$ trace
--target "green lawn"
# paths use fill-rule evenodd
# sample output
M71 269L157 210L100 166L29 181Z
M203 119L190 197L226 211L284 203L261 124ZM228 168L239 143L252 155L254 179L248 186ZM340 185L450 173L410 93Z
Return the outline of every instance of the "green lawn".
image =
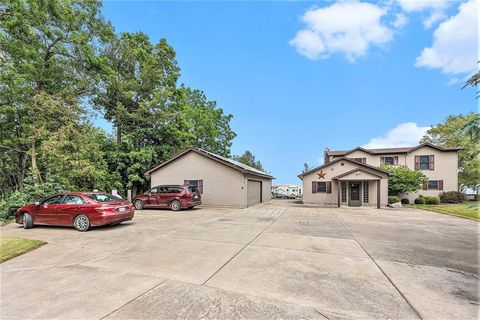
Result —
M21 238L15 238L5 237L1 236L0 239L0 263L35 249L47 243L46 242L38 240L25 239Z
M437 212L450 215L456 216L473 220L480 221L480 201L470 201L462 204L452 204L430 205L414 205L415 208L431 211Z

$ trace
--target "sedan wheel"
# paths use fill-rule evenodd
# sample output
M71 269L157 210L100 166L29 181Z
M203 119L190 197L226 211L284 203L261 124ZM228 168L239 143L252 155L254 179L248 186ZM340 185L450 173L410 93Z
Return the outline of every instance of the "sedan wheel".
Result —
M87 231L90 227L90 223L88 217L82 214L76 217L74 223L74 227L79 231L83 232Z
M179 211L181 209L181 205L179 201L177 200L173 200L170 205L171 209L171 210L175 211Z
M25 229L29 229L33 227L33 220L30 214L26 213L24 213L23 216L23 228Z
M144 208L144 204L143 201L139 200L136 200L134 203L135 209L140 210L142 210Z

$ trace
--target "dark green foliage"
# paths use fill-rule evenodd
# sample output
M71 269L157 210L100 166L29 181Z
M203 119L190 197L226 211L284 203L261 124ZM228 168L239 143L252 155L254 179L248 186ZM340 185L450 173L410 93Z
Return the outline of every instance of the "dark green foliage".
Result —
M478 113L472 113L465 115L451 115L446 118L444 122L433 126L420 141L421 143L428 142L440 145L446 147L456 147L461 148L458 155L459 159L458 163L459 169L459 183L461 188L468 187L473 189L478 192L480 187L479 180L480 182L480 118Z
M410 202L408 198L402 198L401 201L402 204L409 204Z
M439 198L441 203L462 203L466 201L466 197L464 193L456 191L447 191L449 192L444 192L440 194Z
M263 167L260 161L255 159L255 157L249 150L245 151L243 155L239 156L234 156L232 159L244 164L262 171L264 171Z
M440 201L439 197L427 197L423 198L425 199L425 204L432 205L437 205L441 202Z
M414 201L415 204L425 204L425 197L421 197L423 196L416 198Z
M400 198L397 196L389 196L388 199L388 203L391 204L400 202Z

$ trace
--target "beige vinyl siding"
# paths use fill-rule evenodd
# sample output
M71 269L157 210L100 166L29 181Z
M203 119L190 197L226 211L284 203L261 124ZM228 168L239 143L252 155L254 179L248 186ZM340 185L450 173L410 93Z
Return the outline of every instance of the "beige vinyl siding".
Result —
M443 190L421 190L417 193L411 193L404 196L413 201L420 194L427 196L438 196L441 192L452 191L458 191L458 152L446 152L435 149L428 146L425 146L407 155L407 164L409 168L414 169L415 167L415 156L428 155L434 155L434 170L421 170L430 180L443 180Z
M183 184L185 180L203 180L203 186L202 203L205 204L232 206L245 206L244 191L245 191L244 184L243 174L236 170L209 158L194 152L189 152L151 173L151 186L166 184Z

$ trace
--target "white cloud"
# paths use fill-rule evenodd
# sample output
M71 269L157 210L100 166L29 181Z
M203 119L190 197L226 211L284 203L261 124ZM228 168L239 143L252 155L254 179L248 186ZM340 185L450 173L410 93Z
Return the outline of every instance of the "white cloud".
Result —
M423 24L426 29L430 29L433 25L440 21L445 19L448 16L442 11L436 11L438 12L433 12L429 17L424 20Z
M440 10L444 9L448 6L451 1L447 0L426 0L428 1L420 0L397 0L397 1L402 8L404 10L408 12L420 11L427 10Z
M431 127L419 127L416 123L412 122L405 123L401 123L392 129L387 132L384 136L372 138L367 144L361 147L368 148L377 148L400 147L413 146L417 145L426 132Z
M445 73L450 74L468 73L477 69L476 63L478 59L478 0L471 0L468 2L464 3L459 6L459 10L456 15L441 23L435 31L433 43L431 47L425 48L416 60L415 66L440 69Z
M393 37L393 33L391 29L381 21L382 17L386 15L386 10L374 4L355 1L341 1L326 7L309 9L303 16L303 20L306 24L306 28L299 31L294 38L289 43L296 48L298 52L310 59L326 58L335 53L343 53L351 62L361 56L366 54L371 46L380 46L389 43Z
M404 27L407 23L408 21L408 17L404 14L402 13L398 13L395 15L395 19L393 23L392 24L396 29L400 29Z
M420 0L397 0L401 8L405 11L409 13L418 12L422 12L426 11L429 12L429 15L423 22L425 28L431 28L433 25L447 17L445 11L452 2L448 0L430 0L426 1Z

